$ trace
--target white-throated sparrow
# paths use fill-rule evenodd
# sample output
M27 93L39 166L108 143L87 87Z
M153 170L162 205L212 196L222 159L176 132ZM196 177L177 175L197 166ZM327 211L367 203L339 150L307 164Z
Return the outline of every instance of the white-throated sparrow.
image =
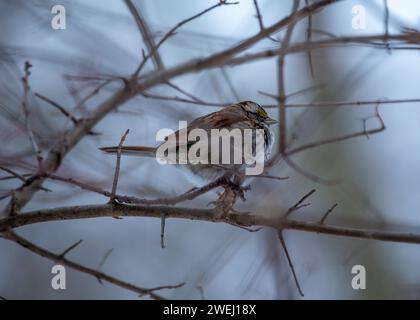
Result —
M162 155L159 151L162 146L172 139L174 148L167 148L168 157L174 159L178 167L185 169L193 183L199 186L203 182L211 182L221 178L229 182L229 187L223 186L225 191L215 203L217 208L224 214L228 214L238 196L244 200L243 192L244 188L240 187L244 179L244 173L249 165L246 158L251 154L256 154L258 149L257 144L261 145L259 150L263 152L260 158L263 167L271 152L275 138L268 125L278 122L269 117L266 111L257 103L250 101L245 101L227 106L220 110L195 119L185 128L181 129L166 137L165 142L157 147L131 146L122 146L120 151L124 154L154 157L158 159ZM231 132L236 130L243 136L248 132L259 133L260 139L255 138L259 135L253 135L251 139L251 148L245 146L247 139L232 139ZM229 147L227 151L222 144L213 149L214 143L212 136L214 129L218 129L219 135L217 143L227 135ZM195 163L190 160L191 151L197 152L197 144L207 142L206 148L200 148L199 159L208 161ZM199 129L205 136L200 135L198 139L181 139L197 131L193 129ZM118 153L118 146L100 148L103 152L112 153ZM235 161L235 152L238 148L242 152L239 161ZM230 152L229 162L222 161L223 155ZM203 180L197 182L197 176ZM187 160L182 164L181 159Z
M220 131L223 140L223 135L227 135L234 129L239 129L243 136L244 129L261 129L263 133L264 153L264 160L267 160L271 152L274 140L274 136L268 125L278 122L268 116L267 112L257 103L250 101L244 101L227 106L220 110L195 119L184 129L179 130L166 138L174 137L176 142L175 155L177 162L177 166L187 169L188 172L193 173L192 177L199 177L206 182L211 182L223 176L229 179L235 176L235 173L243 173L246 165L245 157L243 154L239 163L234 162L233 151L238 148L238 141L234 139L230 139L231 152L230 161L227 163L222 161L222 153L227 150L220 148L219 157L216 156L216 164L212 158L212 146L215 141L211 139L212 129L227 129L227 132ZM191 134L194 129L203 129L207 134L208 149L204 151L201 149L200 159L206 158L208 163L193 163L187 159L186 164L180 164L180 158L184 155L188 158L186 154L200 140L188 141L183 141L179 138L183 133L187 135ZM142 156L156 157L160 147L128 146L122 146L121 150L123 154ZM117 146L103 147L99 149L108 153L115 153L119 150ZM246 150L242 146L246 139L242 139L239 143L241 143L241 150ZM255 153L255 137L254 135L252 151ZM203 137L200 137L202 143Z

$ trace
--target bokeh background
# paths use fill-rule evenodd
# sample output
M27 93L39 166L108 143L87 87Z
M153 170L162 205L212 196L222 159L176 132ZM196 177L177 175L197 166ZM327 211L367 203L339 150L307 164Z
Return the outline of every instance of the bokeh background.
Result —
M26 134L21 106L23 65L27 59L33 64L31 77L30 116L36 138L43 150L48 150L73 124L61 114L34 96L32 92L38 92L56 101L77 116L86 116L121 85L116 81L112 82L86 103L81 100L99 84L98 80L81 81L80 77L128 76L135 70L146 47L124 2L119 0L94 1L0 0L0 164L22 173L34 172L36 161ZM99 219L45 223L21 228L17 232L38 244L58 253L79 239L85 241L67 257L97 269L104 254L113 249L101 270L124 280L146 287L187 282L183 288L161 292L164 297L182 299L300 299L276 232L268 230L251 233L229 225L169 219L166 224L166 249L160 249L160 220L151 218ZM330 185L310 180L281 161L269 173L290 178L284 181L254 179L246 202L237 204L237 210L279 215L311 189L318 190L310 199L311 205L295 213L295 218L309 221L318 219L335 202L338 206L328 221L332 224L381 229L420 232L418 201L420 174L420 114L417 103L379 106L387 129L382 133L313 149L294 155L292 160L306 171L325 180L338 180L338 184ZM420 298L419 246L347 238L286 230L285 239L306 299ZM291 103L419 98L420 60L418 50L386 50L358 45L312 51L314 73L312 77L306 53L290 54L286 60L286 90L288 94L313 86L317 88L287 99ZM126 145L156 145L155 134L161 128L177 129L178 120L191 120L216 108L147 98L139 95L109 115L94 128L100 135L85 137L66 157L58 172L62 176L75 178L111 190L115 159L99 152L96 147L117 144L122 133L129 127ZM11 299L138 299L135 294L106 283L102 285L94 278L67 268L67 289L55 291L51 287L51 268L55 264L5 240L0 240L0 296ZM253 0L240 0L238 5L221 7L183 26L159 50L166 68L222 50L259 31ZM273 100L258 92L277 93L276 59L272 58L233 67L217 68L176 78L172 82L205 101L225 103L241 100L253 100L263 104L274 104ZM362 130L364 118L374 113L374 106L296 108L287 110L289 142L295 146L312 141ZM151 198L180 194L194 186L177 169L158 165L153 159L123 158L118 192ZM313 17L313 28L331 33L337 36L384 34L384 1L345 1L328 7ZM149 1L137 0L135 4L157 39L179 22L214 4L216 0ZM38 192L24 210L81 204L106 203L107 198L63 183L49 181L44 185L54 192ZM388 0L390 15L389 33L400 33L404 27L419 29L420 5L416 0ZM265 26L269 26L290 13L291 1L259 0ZM52 30L51 25L51 6L63 3L67 12L66 30ZM367 272L367 290L353 290L351 268L357 264L365 265ZM352 29L352 6L362 4L366 9L366 29ZM218 196L215 191L180 205L203 207ZM303 19L296 28L291 42L305 41L307 21ZM159 95L182 96L166 84L147 91ZM265 38L248 52L278 47L278 43ZM20 184L15 180L0 180L0 192L4 194ZM367 121L368 128L379 126L375 118ZM314 33L314 39L325 39L326 34ZM270 109L270 115L277 118L276 109ZM0 202L1 209L8 203L6 198ZM284 33L278 32L273 37L281 39Z

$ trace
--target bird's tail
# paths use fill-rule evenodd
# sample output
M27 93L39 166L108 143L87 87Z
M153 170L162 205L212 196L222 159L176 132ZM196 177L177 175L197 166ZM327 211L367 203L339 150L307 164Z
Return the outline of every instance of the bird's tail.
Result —
M150 157L154 157L156 153L156 148L152 147L136 146L122 146L121 149L121 153L125 155L140 156ZM103 147L99 148L100 150L105 152L108 153L117 153L118 151L118 146L111 146L109 147Z

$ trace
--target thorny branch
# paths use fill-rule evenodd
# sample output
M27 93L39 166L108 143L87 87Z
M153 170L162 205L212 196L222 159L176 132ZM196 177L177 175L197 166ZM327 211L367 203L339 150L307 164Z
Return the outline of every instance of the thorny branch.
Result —
M116 215L123 217L152 217L160 219L162 214L165 214L166 219L186 219L191 220L234 224L248 227L252 226L267 227L277 230L297 230L305 232L317 233L331 235L381 241L420 244L420 234L416 233L387 231L330 225L324 223L316 222L294 220L287 218L280 212L269 216L258 214L231 213L227 218L217 217L217 212L213 209L192 208L167 206L155 206L124 204L104 204L99 205L73 206L39 210L29 211L19 215L3 218L0 222L0 233L8 232L8 230L28 225L53 221L59 221L81 219L89 219L103 217L113 217Z
M155 293L155 291L165 289L173 289L181 287L183 283L173 286L163 286L155 288L143 288L118 279L100 271L90 268L84 266L66 258L65 255L71 247L61 254L56 254L35 244L14 232L9 230L1 233L0 237L11 241L36 254L62 264L73 269L93 276L101 283L105 281L120 287L136 293L140 295L146 295L153 299L160 300L164 299L163 297Z

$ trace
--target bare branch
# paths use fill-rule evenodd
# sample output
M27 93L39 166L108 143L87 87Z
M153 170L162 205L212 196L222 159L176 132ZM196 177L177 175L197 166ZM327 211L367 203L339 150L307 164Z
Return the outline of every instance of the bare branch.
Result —
M153 54L151 56L157 70L160 70L164 68L163 62L157 50L154 50L155 46L153 38L151 35L151 32L144 18L139 10L137 10L135 6L131 0L124 0L126 5L128 8L134 19L141 34L149 52Z
M334 102L317 102L298 104L286 104L286 108L291 108L320 107L330 107L353 106L367 106L376 105L397 104L412 103L416 103L420 102L420 98L415 98L411 99L384 99L368 100L356 101ZM277 108L277 105L265 105L264 108ZM269 94L274 98L278 96Z
M389 11L388 2L387 0L383 0L385 9L384 14L384 23L385 35L388 36L389 34Z
M162 213L161 216L161 231L160 235L161 243L161 247L162 249L165 248L164 239L165 227L166 217L164 213Z
M9 173L14 177L17 178L23 182L27 181L26 180L25 177L19 174L12 170L2 166L0 166L0 170L2 170Z
M394 35L389 35L387 36L382 34L378 35L364 36L346 36L317 41L303 42L291 44L282 52L277 49L262 50L261 52L246 54L239 57L233 57L227 60L225 65L231 65L231 66L243 64L267 58L275 57L281 54L289 54L327 48L343 46L344 45L362 45L371 47L377 49L385 49L390 45L385 42L394 41L400 41L406 44L411 43L417 44L415 47L408 47L405 49L413 49L420 50L419 43L420 34L416 32L410 32ZM373 41L380 41L380 43L376 43ZM404 50L404 47L399 48Z
M316 142L305 144L288 151L286 153L287 156L309 149L320 146L347 140L362 136L374 134L384 131L386 127L381 116L380 115L377 106L375 109L375 117L380 121L380 127L375 129L359 132L328 139L323 140Z
M223 65L230 64L229 62L233 57L242 52L272 33L276 32L289 25L292 20L298 21L298 20L302 19L328 5L342 1L343 0L321 0L307 7L305 7L298 11L294 16L290 15L282 19L273 25L264 29L255 35L226 50L212 55L206 58L194 60L165 71L163 72L154 72L149 75L145 75L143 80L150 84L150 82L162 82L179 75L191 72L196 72L204 69L217 67ZM142 83L140 81L138 90L141 91Z
M310 86L311 87L304 88L295 92L293 92L287 95L287 98L289 98L306 93L308 92L317 90L325 88L327 86L324 84L317 84ZM286 106L287 108L287 105Z
M307 36L306 38L309 43L312 39L312 15L309 15L308 18L308 23L306 35ZM314 70L312 56L311 51L307 51L307 55L310 69L310 73L312 77L313 79L314 77ZM310 1L306 0L305 1L306 6L308 6Z
M298 11L300 0L294 0L293 5L291 17L291 21L288 27L280 48L280 54L278 60L277 66L278 76L278 106L279 114L278 112L279 126L279 140L278 149L281 154L284 154L286 147L286 143L287 139L286 134L287 127L286 122L286 107L285 109L286 95L284 69L285 55L284 53L288 46L291 39L292 34L297 21L295 17Z
M0 177L0 181L5 180L9 180L18 178L14 175L10 175L12 176L8 176ZM29 177L32 175L30 174L21 174L23 175L19 175L22 176L24 178Z
M78 119L77 119L72 115L63 107L59 105L59 104L52 100L36 92L33 94L40 99L46 102L50 105L54 107L60 111L64 116L68 118L75 124L79 123L78 122Z
M97 217L112 217L116 215L127 217L154 217L160 219L163 212L166 216L166 219L172 218L225 223L230 222L247 227L254 226L268 227L280 230L286 229L348 237L394 242L420 244L420 234L412 233L397 232L388 230L384 231L379 230L336 226L304 221L293 220L285 218L281 215L275 215L266 216L259 214L239 214L231 213L227 218L218 217L218 212L213 209L191 208L183 207L161 206L137 205L131 205L121 204L117 206L110 204L98 205L75 206L29 211L19 215L4 218L0 220L0 233L5 232L12 228L16 228L32 224L53 221L71 220L80 219L91 219Z
M138 76L142 69L145 65L150 57L152 57L158 50L163 43L170 37L175 34L175 31L185 24L189 22L198 18L208 12L218 7L225 5L234 5L239 3L237 2L218 1L218 3L204 10L197 14L178 23L165 34L162 38L149 52L144 58L140 65L139 65L134 74L136 76Z
M194 199L218 187L226 186L227 183L225 179L218 179L215 181L210 183L199 188L194 188L178 196L170 197L165 197L154 199L144 199L133 196L129 196L117 194L115 194L115 200L121 203L143 204L148 205L156 205L160 204L169 205L174 205L181 202ZM77 180L73 178L62 177L51 173L48 177L50 179L60 181L74 185L75 185L85 190L87 190L101 194L107 197L111 197L111 192L102 189L96 186ZM288 177L279 177L262 175L263 178L282 180Z
M107 250L103 256L100 262L99 261L98 269L101 269L113 251L114 249L112 248L108 250Z
M260 30L264 30L264 26L261 13L260 14L260 10L259 7L258 2L257 0L253 0L254 5L256 12L256 16L259 24Z
M120 167L121 153L121 149L124 142L129 132L129 129L127 129L121 138L118 146L117 155L116 165L115 170L111 193L109 203L114 203L116 199L116 193L119 176Z
M328 211L324 214L319 223L322 224L324 224L330 213L336 208L338 204L337 203L335 204L331 207L330 207Z
M19 174L16 172L8 168L1 166L0 165L0 170L2 170L11 174L12 174L12 178L16 178L23 182L25 182L28 180L24 177L29 175L23 175ZM47 188L40 186L39 189L47 192L51 192L51 190ZM0 180L6 180L10 177L2 177Z
M292 213L297 210L301 208L310 205L308 204L302 204L304 201L314 193L317 191L314 189L313 189L310 191L301 198L296 204L289 208L287 212L286 212L284 216L287 217Z
M336 184L340 183L340 181L336 179L326 179L304 169L295 163L289 156L285 155L282 158L286 164L298 173L308 179L314 182L328 186L336 185Z
M278 231L278 237L281 244L284 250L288 263L293 275L295 283L299 293L303 298L304 294L299 283L295 270L288 251L284 238L283 233L283 231Z
M261 31L263 31L265 28L263 22L263 18L258 4L258 0L253 0L254 5L256 13L256 16L259 24L260 30ZM267 38L275 42L278 42L278 40L277 40L270 35L268 35Z
M81 244L84 241L81 239L79 240L73 244L63 251L60 255L60 257L64 258L66 254L67 254Z
M327 86L323 84L317 84L312 86L311 86L286 95L286 99L291 98L298 95L318 89L324 88ZM258 90L258 93L262 95L273 99L277 101L279 100L279 99L278 95L273 94ZM279 106L277 105L264 105L265 108L276 108ZM286 108L289 107L289 104L285 104Z
M30 251L38 255L60 263L68 267L86 274L92 275L100 281L105 281L120 287L142 295L148 295L151 299L161 300L165 298L153 292L157 290L177 288L183 284L172 286L162 286L155 288L145 288L139 287L127 282L118 279L102 272L89 268L67 259L62 255L55 254L43 248L20 236L16 233L12 231L2 232L0 236L8 240L12 241Z
M24 114L26 128L29 139L37 159L38 163L38 170L41 171L42 154L36 141L33 133L29 117L30 115L28 107L28 95L30 90L29 81L29 77L31 73L30 70L33 67L29 61L26 61L24 67L24 75L22 78L23 87L24 91L24 95L22 103L22 106Z
M168 86L169 86L187 97L198 103L202 103L204 101L199 98L186 91L173 83L169 81L167 82Z
M104 79L102 83L98 85L90 92L84 97L80 99L80 100L74 108L76 110L78 109L85 103L100 92L102 89L111 83L116 80L122 80L123 82L126 80L119 77L112 77L110 78L105 80Z
M50 105L54 107L60 111L64 116L68 118L76 125L80 120L75 117L64 108L54 101L36 92L33 94L40 99L46 102ZM96 135L99 134L91 131L90 131L89 130L88 134L92 135Z
M241 101L240 97L231 80L228 73L227 72L223 66L220 69L223 77L229 88L232 94L236 101Z
M193 99L188 99L177 97L172 97L162 96L144 92L142 92L141 95L146 98L151 99L164 100L168 101L179 102L198 105L207 106L222 107L230 104L232 103L223 103L207 102L200 99L201 100Z

